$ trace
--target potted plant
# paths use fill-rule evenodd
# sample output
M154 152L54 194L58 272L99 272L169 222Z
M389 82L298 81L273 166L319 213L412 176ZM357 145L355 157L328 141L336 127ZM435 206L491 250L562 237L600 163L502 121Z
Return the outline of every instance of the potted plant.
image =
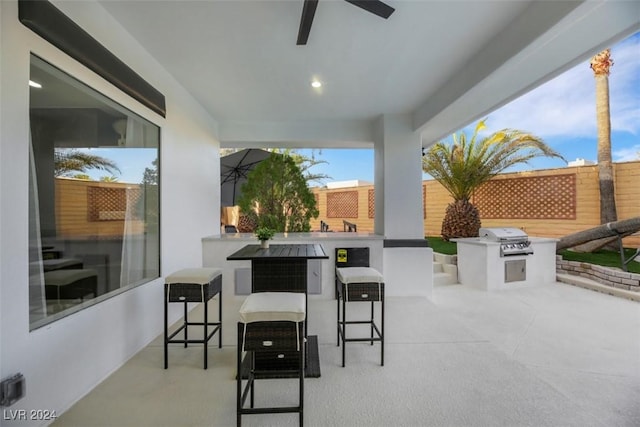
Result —
M261 247L265 249L269 247L269 243L268 241L274 236L275 232L276 231L272 229L267 227L260 227L255 230L255 234L258 239L260 240L261 246Z

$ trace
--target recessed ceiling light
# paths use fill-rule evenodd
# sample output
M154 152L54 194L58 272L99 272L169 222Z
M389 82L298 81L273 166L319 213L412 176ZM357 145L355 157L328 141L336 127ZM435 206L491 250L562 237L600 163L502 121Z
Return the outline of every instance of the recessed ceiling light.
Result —
M31 80L29 80L29 86L31 87L38 88L42 88L42 85L38 83Z
M311 86L316 89L322 87L322 83L321 82L317 80L314 80L311 82Z

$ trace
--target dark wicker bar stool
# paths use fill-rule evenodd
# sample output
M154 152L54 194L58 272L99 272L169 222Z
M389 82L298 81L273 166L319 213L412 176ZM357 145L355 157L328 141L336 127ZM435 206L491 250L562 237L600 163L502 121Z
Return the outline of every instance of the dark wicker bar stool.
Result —
M342 344L342 366L345 367L345 348L347 342L369 342L373 345L375 341L381 343L381 366L384 366L384 278L376 269L369 267L369 248L336 248L336 279L337 317L337 345ZM354 302L371 302L370 320L346 320L347 303ZM347 338L347 325L370 324L370 337L353 337ZM375 322L375 309L374 304L380 301L380 328Z
M299 413L299 424L303 426L304 390L304 360L305 346L304 325L306 317L306 302L305 295L301 293L279 292L262 292L249 295L240 308L240 321L238 323L237 374L237 425L241 427L241 416L248 414L290 413ZM297 406L281 407L255 407L255 380L267 378L297 378L299 382L299 402ZM245 408L246 399L250 396L250 408ZM243 355L246 351L249 364L244 363ZM243 388L244 378L247 382Z
M168 343L183 343L185 348L190 344L204 344L204 369L207 369L208 342L217 331L218 335L218 347L222 348L222 273L220 269L212 268L192 268L177 271L166 278L164 290L164 368L168 369ZM182 325L170 335L168 331L168 303L184 303L184 317ZM204 302L204 322L188 322L187 302ZM208 301L219 293L218 322L209 322L208 313ZM203 339L188 339L188 326L203 326ZM180 331L184 331L183 339L173 339ZM209 326L215 327L209 332Z

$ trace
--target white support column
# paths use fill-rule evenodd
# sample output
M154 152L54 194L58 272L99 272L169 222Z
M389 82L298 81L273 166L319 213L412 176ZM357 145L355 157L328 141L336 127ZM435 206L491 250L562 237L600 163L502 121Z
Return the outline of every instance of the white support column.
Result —
M399 115L395 116L384 116L379 119L374 137L375 141L376 190L376 214L381 201L383 204L382 208L384 213L381 224L377 214L375 224L377 233L383 234L388 238L396 239L405 238L423 238L422 196L421 181L422 174L421 165L421 144L420 135L414 132L410 115ZM378 185L379 173L382 173L382 185ZM378 194L379 187L383 191L379 201Z
M421 141L419 133L414 132L410 115L381 116L376 124L374 135L375 159L375 232L385 236L385 243L383 251L383 272L385 279L387 296L420 296L431 297L433 282L433 254L431 249L421 245L424 241L422 199Z

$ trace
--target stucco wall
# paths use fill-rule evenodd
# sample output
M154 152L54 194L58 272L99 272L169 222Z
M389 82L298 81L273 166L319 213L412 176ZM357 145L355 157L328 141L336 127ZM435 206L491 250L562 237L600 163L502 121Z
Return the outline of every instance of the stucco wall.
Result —
M218 233L219 167L215 122L171 76L95 2L53 2L56 6L166 96L167 106L166 120L160 117L115 88L29 30L18 21L18 6L15 0L0 1L1 56L0 153L0 378L20 372L26 376L27 395L9 409L40 409L64 411L163 331L162 278L143 285L34 331L29 331L28 300L28 198L29 90L27 85L31 52L86 83L105 95L161 127L161 199L162 207L161 230L161 264L163 276L182 267L200 266L202 262L201 236ZM2 420L2 425L38 425L44 422ZM180 313L177 308L170 316L176 320Z

